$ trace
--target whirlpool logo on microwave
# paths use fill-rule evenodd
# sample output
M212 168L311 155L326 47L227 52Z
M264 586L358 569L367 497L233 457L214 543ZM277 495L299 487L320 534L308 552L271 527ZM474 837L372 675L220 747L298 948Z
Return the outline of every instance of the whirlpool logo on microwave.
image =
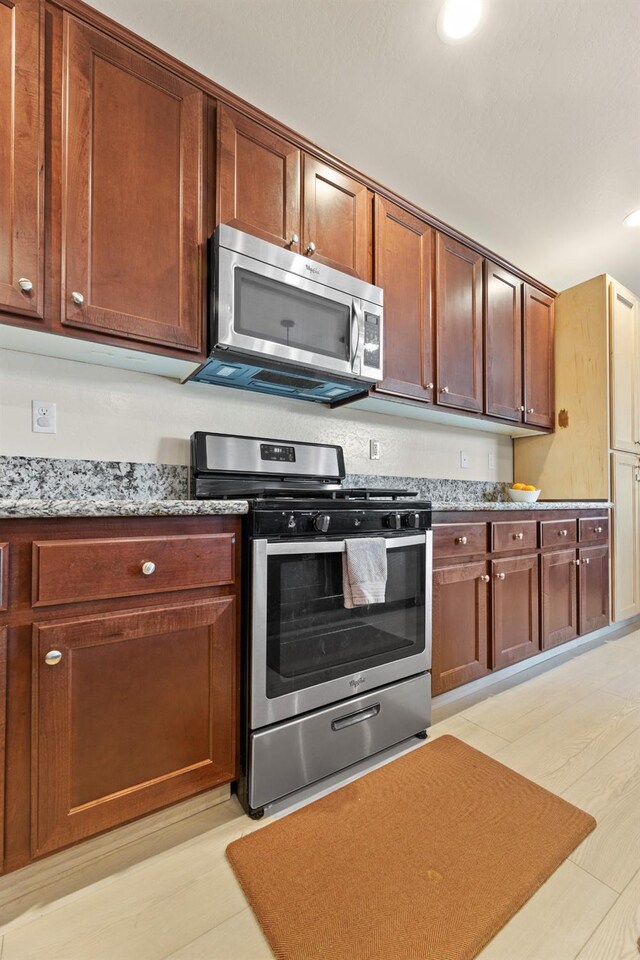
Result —
M349 681L349 685L356 690L358 686L365 682L365 677L361 676L361 677L353 679Z
M314 267L309 264L305 264L305 269L311 273L311 274L318 275L320 274L320 270L318 268Z

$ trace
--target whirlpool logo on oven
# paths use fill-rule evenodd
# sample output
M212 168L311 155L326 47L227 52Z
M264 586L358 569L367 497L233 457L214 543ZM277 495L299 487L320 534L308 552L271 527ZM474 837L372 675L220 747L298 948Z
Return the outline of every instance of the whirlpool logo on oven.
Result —
M365 677L361 676L361 677L356 678L349 681L349 685L356 690L358 686L365 682Z

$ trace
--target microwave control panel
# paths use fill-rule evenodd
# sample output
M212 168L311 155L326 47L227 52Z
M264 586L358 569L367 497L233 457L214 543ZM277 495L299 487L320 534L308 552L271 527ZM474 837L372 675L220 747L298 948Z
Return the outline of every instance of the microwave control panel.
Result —
M369 367L374 368L378 368L380 364L381 338L380 333L380 317L374 314L365 312L364 317L364 364Z

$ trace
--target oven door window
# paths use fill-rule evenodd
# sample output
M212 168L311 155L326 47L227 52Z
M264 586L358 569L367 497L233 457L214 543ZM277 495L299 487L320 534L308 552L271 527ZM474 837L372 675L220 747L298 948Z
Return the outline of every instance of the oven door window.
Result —
M334 358L341 361L350 361L351 307L316 293L310 293L283 282L259 275L242 268L235 268L235 298L234 326L237 332L245 336L313 354Z
M269 556L267 576L267 697L271 699L374 667L421 653L425 648L425 570L424 545L418 544L387 550L388 573L385 602L345 610L342 586L342 554L338 552Z

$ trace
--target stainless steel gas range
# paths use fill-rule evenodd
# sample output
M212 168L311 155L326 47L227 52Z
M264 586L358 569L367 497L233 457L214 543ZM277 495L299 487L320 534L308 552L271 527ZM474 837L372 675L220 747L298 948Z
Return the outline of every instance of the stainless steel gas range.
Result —
M344 459L341 447L196 432L192 438L192 495L197 498L242 498L250 501L243 542L243 732L239 797L249 815L259 817L270 804L407 738L425 735L430 721L431 613L431 505L404 491L344 489ZM350 538L383 538L387 568L384 601L345 608L342 555Z

